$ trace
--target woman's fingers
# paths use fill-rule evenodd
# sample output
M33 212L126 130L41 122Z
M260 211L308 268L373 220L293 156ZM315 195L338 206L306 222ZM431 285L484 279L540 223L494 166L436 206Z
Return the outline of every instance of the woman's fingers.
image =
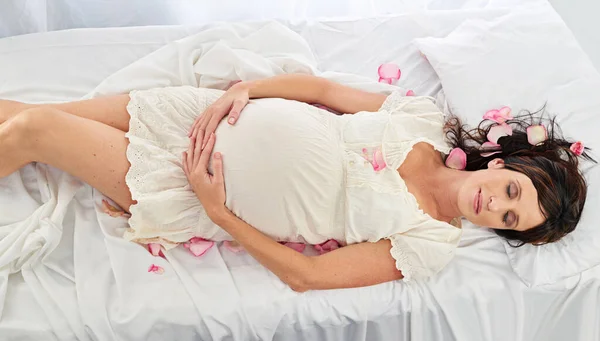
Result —
M199 161L201 157L202 153L201 142L202 141L200 137L196 137L194 141L194 149L193 164L192 168L195 169L199 167Z
M203 148L202 153L200 159L200 165L203 169L207 169L208 168L208 164L210 157L211 154L215 144L216 137L214 133L213 133L209 135L209 137L208 141L205 147Z
M213 178L214 182L218 184L224 184L223 167L222 154L218 152L214 154L213 165Z
M203 150L204 149L209 139L211 134L215 132L218 125L226 114L225 110L218 109L223 112L217 115L213 115L210 119L206 124L205 129L205 133L202 145Z
M182 154L182 164L184 172L187 178L189 173L187 162L187 154L188 153L184 152Z
M235 100L229 114L227 122L232 125L236 123L238 119L243 108L245 107L246 103L240 100Z
M192 131L192 136L197 136L202 129L205 128L206 123L208 120L209 113L205 111L204 116L198 122L194 128L193 133Z
M193 157L195 141L195 137L193 137L190 139L190 143L188 147L188 151L187 151L186 155L187 161L186 159L188 170L192 171L194 170L193 163Z

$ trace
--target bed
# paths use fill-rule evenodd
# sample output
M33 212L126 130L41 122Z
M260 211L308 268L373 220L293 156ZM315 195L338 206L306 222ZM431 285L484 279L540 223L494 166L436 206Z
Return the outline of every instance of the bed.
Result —
M36 260L22 256L23 271L14 273L4 266L0 272L0 337L7 340L445 340L600 340L600 298L600 267L596 266L578 275L553 284L528 287L512 270L501 240L491 232L466 226L455 260L435 278L424 282L394 282L364 288L294 293L247 254L235 254L220 246L197 260L179 247L169 255L171 275L159 277L146 271L149 254L143 248L126 243L119 238L127 221L103 214L100 203L104 196L88 186L50 167L33 164L0 181L0 231L35 214L44 203L51 202L62 217L49 216L30 243L31 247L43 245L54 250ZM211 29L219 24L194 26L166 26L73 30L21 36L0 40L0 97L36 103L74 100L93 92L105 79L169 43ZM469 18L493 19L510 13L508 6L488 6L462 10L418 11L360 19L279 21L307 41L318 69L355 74L375 80L377 67L383 62L393 62L401 66L403 75L398 85L422 95L437 95L441 87L439 78L411 43L414 38L445 35ZM70 193L73 199L60 201L55 193ZM62 229L57 240L55 229ZM61 202L68 203L58 211Z

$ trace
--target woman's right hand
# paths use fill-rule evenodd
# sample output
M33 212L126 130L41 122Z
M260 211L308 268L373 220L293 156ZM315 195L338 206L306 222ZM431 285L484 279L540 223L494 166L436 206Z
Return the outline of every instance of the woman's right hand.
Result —
M232 125L237 121L242 110L246 106L249 101L249 87L247 82L239 82L230 87L220 98L211 105L200 115L196 119L190 130L188 137L203 138L202 145L203 149L206 145L208 139L216 129L218 125L225 116L228 116L228 123Z

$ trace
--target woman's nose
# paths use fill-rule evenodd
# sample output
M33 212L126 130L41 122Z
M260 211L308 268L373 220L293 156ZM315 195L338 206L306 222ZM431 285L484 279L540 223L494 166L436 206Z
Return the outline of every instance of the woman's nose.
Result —
M489 211L494 212L504 211L507 210L509 204L506 200L500 199L494 196L490 196L487 207Z

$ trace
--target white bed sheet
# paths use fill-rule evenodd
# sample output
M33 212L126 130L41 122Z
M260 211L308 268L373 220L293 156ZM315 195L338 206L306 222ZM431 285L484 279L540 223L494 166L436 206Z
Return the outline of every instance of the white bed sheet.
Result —
M311 292L300 295L284 289L277 279L246 255L233 255L222 249L213 259L192 260L183 253L175 255L180 263L199 276L217 269L228 268L235 288L214 292L215 296L234 296L248 313L244 316L223 310L220 317L230 325L215 329L216 318L197 326L198 314L208 308L219 309L218 299L211 302L192 302L180 282L164 288L171 300L142 307L127 307L114 284L92 280L110 271L105 241L114 232L100 229L99 220L114 227L116 223L92 208L99 202L99 194L84 185L77 193L76 202L67 218L61 244L46 263L45 275L23 279L19 274L11 276L7 286L0 320L0 336L9 340L128 339L207 339L208 333L217 340L219 333L245 333L247 319L264 322L264 328L273 328L272 338L280 340L327 339L361 340L390 339L439 340L598 340L600 268L591 269L582 275L551 286L528 288L512 273L500 240L487 231L466 229L455 261L437 277L426 283L391 283L359 289ZM83 96L109 75L167 43L199 31L201 27L148 27L139 28L67 31L0 40L0 97L36 102L73 100ZM356 73L375 78L376 68L381 62L394 61L400 65L404 74L400 84L421 94L434 94L439 88L437 77L409 43L416 36L446 33L467 17L502 15L506 10L491 10L411 14L387 18L290 25L310 43L322 69ZM10 196L9 191L17 191L20 178L34 201L40 202L42 197L35 181L41 170L31 165L9 179L0 181L2 212L10 214L2 218L0 226L25 214L23 203ZM72 256L98 260L93 268L77 269ZM39 304L49 299L56 304L55 311ZM55 297L41 297L33 293L42 291L51 292ZM145 321L152 321L154 328L149 330ZM87 282L72 282L78 278L87 278ZM73 250L73 239L81 244ZM205 284L207 291L216 289ZM61 176L53 170L50 176Z
M318 18L336 18L351 17L362 18L383 15L405 13L412 10L422 9L439 10L459 9L517 5L524 0L372 0L288 0L284 1L270 0L255 0L251 2L244 0L210 1L135 0L4 0L0 2L0 37L75 28L96 28L151 25L201 25L219 21L239 21L276 19L301 21Z

